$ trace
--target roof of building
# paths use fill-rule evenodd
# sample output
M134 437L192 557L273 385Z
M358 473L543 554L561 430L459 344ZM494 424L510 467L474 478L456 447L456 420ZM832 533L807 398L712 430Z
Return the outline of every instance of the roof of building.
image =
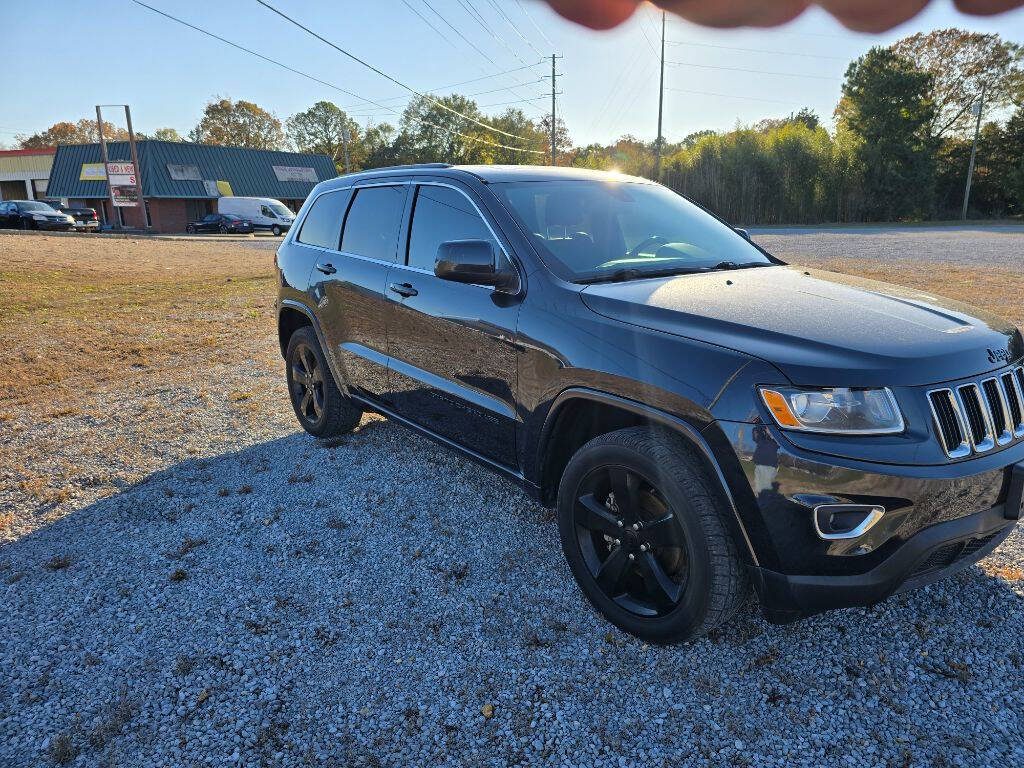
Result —
M19 149L5 150L0 150L0 157L26 156L39 155L53 155L56 151L56 147L40 147L36 148Z
M258 196L287 200L304 199L320 181L333 178L337 175L334 163L327 155L271 151L180 142L141 140L137 144L144 196L156 198L211 198L223 195ZM99 177L89 178L85 166L102 163L100 144L64 145L58 147L49 179L48 196L71 198L105 198L109 193L101 165ZM109 162L131 162L129 142L109 142L107 146Z

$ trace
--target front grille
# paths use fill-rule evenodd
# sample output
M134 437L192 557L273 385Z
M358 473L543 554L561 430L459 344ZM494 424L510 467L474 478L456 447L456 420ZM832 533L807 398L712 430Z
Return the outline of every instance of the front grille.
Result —
M1024 367L1018 367L994 377L956 387L933 390L928 393L929 402L939 436L946 454L951 458L963 458L973 453L982 453L1024 438Z
M943 569L975 554L994 539L1001 532L996 532L980 537L970 539L965 542L960 542L944 545L933 551L915 570L909 578L913 578L934 571Z

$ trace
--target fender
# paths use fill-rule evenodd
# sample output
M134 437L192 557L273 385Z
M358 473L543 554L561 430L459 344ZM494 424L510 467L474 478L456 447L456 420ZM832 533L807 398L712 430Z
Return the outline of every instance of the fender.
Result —
M538 453L545 451L560 408L569 400L582 399L604 403L630 412L663 426L679 434L697 449L704 461L706 468L710 470L731 510L734 524L729 526L735 539L741 538L745 545L741 550L745 550L751 564L758 566L758 560L746 530L741 519L733 496L721 467L713 451L698 429L679 417L624 397L582 387L571 387L564 390L556 397L548 411L541 432ZM538 466L543 466L543 456L539 456Z
M283 308L298 310L307 317L317 337L318 342L326 357L334 379L339 389L347 396L351 396L344 377L340 375L341 370L335 357L334 351L327 343L318 319L312 309L301 302L291 299L280 299L277 310L278 318L278 324L280 328L280 315Z

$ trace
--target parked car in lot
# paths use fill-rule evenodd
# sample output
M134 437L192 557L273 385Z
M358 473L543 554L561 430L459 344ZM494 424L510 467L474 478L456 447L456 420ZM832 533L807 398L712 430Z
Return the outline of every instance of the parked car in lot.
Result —
M66 231L72 228L75 220L72 216L58 211L49 205L40 201L14 200L12 201L0 201L0 228L32 229L47 230L61 230Z
M73 228L77 231L90 231L95 232L99 231L99 218L95 209L88 207L73 207L56 204L51 206L58 211L71 216L74 220Z
M210 214L198 221L186 225L186 232L190 234L209 232L217 232L223 234L248 234L254 231L253 226L251 222L237 215L217 213L219 214Z
M963 304L882 283L787 265L711 214L663 187L645 180L574 169L436 165L379 169L318 184L278 252L278 333L291 403L303 429L325 439L355 428L364 410L382 413L501 474L556 511L563 552L583 593L612 623L645 639L667 641L697 637L730 618L753 586L766 619L780 624L832 608L868 605L959 571L992 551L1015 529L1024 495L1024 342L1017 327Z
M256 230L270 231L274 236L279 236L289 230L295 219L294 213L278 200L267 198L229 196L218 199L218 212L225 214L232 214L243 217L252 222Z

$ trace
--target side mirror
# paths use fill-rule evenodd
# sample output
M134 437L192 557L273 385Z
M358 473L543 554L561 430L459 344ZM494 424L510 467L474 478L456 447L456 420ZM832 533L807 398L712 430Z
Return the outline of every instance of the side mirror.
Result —
M747 240L751 242L751 238L749 233L746 229L742 228L734 228L737 233Z
M460 240L442 243L438 248L435 263L434 273L439 278L461 283L491 286L501 292L514 294L519 291L519 278L513 270L499 270L492 244L485 240Z

